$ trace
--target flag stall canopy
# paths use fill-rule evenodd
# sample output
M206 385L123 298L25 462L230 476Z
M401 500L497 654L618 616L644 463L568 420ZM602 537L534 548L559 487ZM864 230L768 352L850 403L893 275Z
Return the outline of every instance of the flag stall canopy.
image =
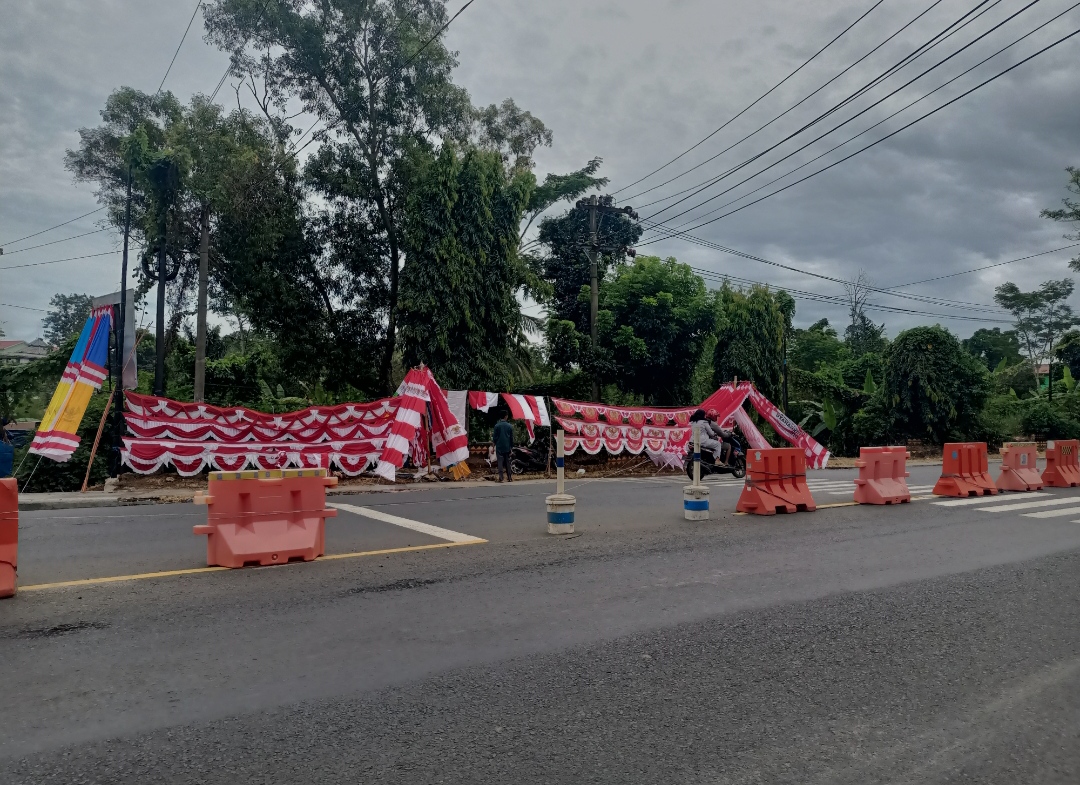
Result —
M804 451L810 467L823 468L828 460L830 453L785 415L749 382L723 385L699 406L681 407L620 407L555 398L549 399L555 410L554 418L550 415L544 398L540 396L476 391L447 393L450 401L458 401L462 412L458 419L464 424L464 399L474 409L487 413L502 401L513 419L523 420L532 441L534 425L559 427L566 432L565 450L569 455L580 449L589 454L596 454L603 450L615 455L623 452L680 455L686 451L690 437L689 419L696 409L717 409L719 421L727 428L736 423L753 449L769 449L770 445L743 407L747 400L781 437Z
M80 334L79 338L33 440L29 452L61 462L67 462L80 444L78 430L93 392L100 389L108 374L109 336L112 322L113 310L111 304L93 309Z

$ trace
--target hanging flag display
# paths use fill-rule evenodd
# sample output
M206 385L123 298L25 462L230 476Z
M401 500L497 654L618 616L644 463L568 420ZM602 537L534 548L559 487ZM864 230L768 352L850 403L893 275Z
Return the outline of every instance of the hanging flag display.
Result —
M81 332L77 343L33 440L29 452L61 462L68 461L80 442L78 430L93 392L99 389L107 376L109 337L112 321L113 307L108 305L93 309Z
M452 466L468 458L467 434L450 411L445 394L438 385L429 368L423 367L409 370L399 389L400 399L398 408L374 473L391 481L395 480L397 470L404 465L405 456L409 454L409 445L423 428L427 406L431 404L432 421L431 440L441 465L445 467Z

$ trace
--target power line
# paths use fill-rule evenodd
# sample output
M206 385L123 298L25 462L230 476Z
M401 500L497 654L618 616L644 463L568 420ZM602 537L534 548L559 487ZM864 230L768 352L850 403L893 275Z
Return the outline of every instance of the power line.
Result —
M1080 246L1080 243L1074 243L1069 245L1003 262L1001 262L962 271L920 280L895 286L889 288L896 289L900 289L968 274L995 268L1055 253Z
M990 60L1044 28L1080 5L1079 1L1063 11L932 90L907 104L866 129L787 172L718 207L680 225L677 229L709 216L754 194L786 178L866 134L980 67ZM698 205L698 208L746 183L827 136L831 131L818 137L792 153ZM648 239L643 245L653 241ZM680 216L676 215L669 221Z
M203 0L199 0L194 10L181 39L155 94L155 98L160 93L181 48L189 32L194 19L202 5ZM28 235L5 244L15 244L24 240L49 232L106 209L106 207L102 206L85 214L32 234ZM0 268L1 269L14 269L12 268Z
M4 254L7 256L39 248L58 244L90 235L97 234L102 232L109 231L108 227L65 238L20 249Z
M160 93L167 78L190 29L195 18L203 4L203 0L199 0L192 14L182 37L177 47L155 94L155 96Z
M46 309L35 308L31 307L18 305L7 303L0 303L0 307L12 308L39 312L48 313Z
M109 251L100 253L47 261L0 267L0 270L18 269L32 267L55 264L58 263L98 257L118 253L115 251Z
M673 220L710 202L765 171L774 167L828 135L850 123L965 51L1025 11L1042 0L1032 0L1029 3L973 40L902 85L829 130L738 184L691 207L668 219ZM649 218L653 218L707 190L717 183L754 162L819 122L846 104L853 97L849 97L798 130L766 149L725 172L700 184L695 192L653 213Z
M800 184L839 165L889 139L939 112L1048 51L1080 33L1078 29L1041 49L1024 59L975 86L922 116L864 147L825 167L790 184L710 220L700 223L686 231L694 231L722 219ZM671 235L652 239L637 245L646 245L664 239L671 239L686 233L681 231Z
M410 66L428 46L432 43L470 6L476 1L474 0L468 0L463 7L456 12L434 35L429 38L411 58L404 63L403 68Z
M231 61L208 99L212 103L232 71L233 66ZM259 17L256 25L262 22L271 0L266 0L261 8ZM241 50L247 46L248 41L250 41L250 35L245 40Z
M709 158L679 174L657 185L626 198L627 201L634 200L673 182L710 163L790 113L875 53L940 4L944 0L936 0L932 4L861 57L846 67L796 103L753 131ZM659 200L640 206L645 207L682 194L697 187L696 185Z
M97 213L107 208L103 206L82 215L51 227L20 238L16 240L0 243L0 246L13 245L23 241L57 229L81 219Z
M721 131L793 77L831 46L874 10L884 2L880 0L864 13L789 74L763 94L704 138L663 165L635 181L613 192L613 194L617 194L638 184L658 173L691 152Z
M692 270L705 278L715 281L735 281L745 284L762 286L786 292L795 298L845 307L850 305L845 297L804 291L787 287L772 285L763 282L742 278L691 266ZM910 315L927 316L944 319L990 323L1012 324L1011 320L962 315L947 314L868 303L863 308L873 310Z
M893 291L882 287L868 286L867 289L877 294L883 294L934 306L954 308L961 310L998 314L1002 312L999 307L981 303L975 303ZM684 238L701 246L796 273L845 286L851 282L836 277L801 269L696 237Z

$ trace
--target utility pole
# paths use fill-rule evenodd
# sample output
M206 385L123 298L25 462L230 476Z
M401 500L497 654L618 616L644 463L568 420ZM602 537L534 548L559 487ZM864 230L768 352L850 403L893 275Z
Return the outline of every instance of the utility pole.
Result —
M783 364L782 408L785 415L788 415L788 379L789 375L788 358L788 329L785 323L782 342Z
M590 273L591 283L590 320L590 331L591 345L594 353L598 346L598 232L598 196L592 195L588 201L590 233L589 238ZM597 403L600 399L600 391L599 374L594 370L592 385L592 400Z
M144 273L148 279L155 282L157 286L156 341L156 359L154 389L154 394L162 397L165 393L165 319L166 283L175 279L179 271L178 263L170 273L168 269L167 250L167 211L163 211L159 224L159 243L156 269L151 269L149 258L144 256L142 263Z
M590 335L592 351L598 351L598 301L599 297L598 266L598 258L601 251L612 252L622 250L632 257L636 255L634 249L602 247L599 241L599 218L600 214L624 215L636 221L639 216L630 206L615 207L613 197L592 195L586 200L580 200L575 204L578 209L588 210L589 222L588 252L590 263L591 296L590 307ZM600 401L600 383L599 372L594 369L592 384L592 398L595 403Z
M124 428L124 420L123 416L124 398L123 373L126 362L126 351L134 347L124 347L126 331L127 274L128 270L132 191L132 166L130 161L127 176L125 219L123 241L119 312L116 328L116 369L113 382L120 385L119 395L115 396L115 406L113 416L113 444L110 456L110 477L117 477L121 469L121 451Z
M197 324L196 350L194 380L194 402L199 403L204 402L207 334L208 263L209 247L209 204L204 204L201 213L200 261L198 287Z

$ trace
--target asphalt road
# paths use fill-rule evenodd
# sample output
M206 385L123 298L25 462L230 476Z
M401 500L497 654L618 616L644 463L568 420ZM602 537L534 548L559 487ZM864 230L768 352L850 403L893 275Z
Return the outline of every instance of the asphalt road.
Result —
M1080 489L949 506L926 500L889 508L841 507L767 519L732 515L739 488L724 483L712 489L713 521L682 522L679 480L607 480L577 484L579 537L545 535L543 499L551 484L461 486L337 498L353 508L328 523L328 553L350 557L284 567L213 572L26 591L0 605L0 654L6 690L0 725L0 769L12 783L551 782L867 783L886 782L1075 783L1080 781L1080 521ZM22 514L21 585L199 568L205 542L190 530L206 513L188 505ZM408 521L440 527L487 542L448 549L399 551L443 540L408 527ZM813 478L818 503L842 502L851 472L824 472ZM934 469L915 469L912 485L931 483Z

